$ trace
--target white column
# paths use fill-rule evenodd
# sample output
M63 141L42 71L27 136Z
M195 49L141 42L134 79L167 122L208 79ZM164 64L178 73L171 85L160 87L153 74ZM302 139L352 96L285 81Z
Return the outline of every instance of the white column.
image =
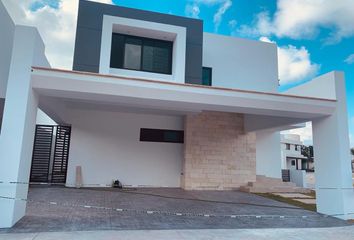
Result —
M354 218L354 192L352 188L352 182L351 163L349 146L348 125L346 102L345 84L343 72L334 72L327 76L328 80L327 84L332 85L335 89L335 93L337 100L336 109L331 116L319 119L313 120L313 131L314 149L315 167L316 185L317 211L324 214L332 215L344 219L349 219Z
M28 182L30 170L33 145L38 99L31 86L31 65L38 62L39 56L36 55L43 53L37 49L44 49L39 34L35 28L21 26L17 26L15 31L13 48L6 95L2 129L0 137L0 181L8 182L15 181ZM12 227L16 222L24 216L26 207L25 201L0 198L0 228ZM28 185L14 184L6 184L0 184L0 196L26 200L28 191Z
M256 131L256 175L264 175L268 177L277 178L281 178L281 162L280 139L280 134L281 133L267 130Z

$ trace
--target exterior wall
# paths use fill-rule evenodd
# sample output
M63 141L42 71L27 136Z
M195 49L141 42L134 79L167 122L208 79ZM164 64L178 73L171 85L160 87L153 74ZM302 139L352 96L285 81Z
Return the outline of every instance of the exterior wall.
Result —
M330 116L322 118L317 118L312 121L314 150L315 164L316 192L316 197L317 211L324 214L331 215L344 219L354 219L354 196L351 167L350 148L348 132L347 102L346 95L344 74L341 72L330 72L302 85L293 88L287 91L287 93L303 96L309 96L336 99L336 108Z
M223 87L270 92L277 92L278 86L277 48L275 44L238 38L205 33L204 32L203 49L203 67L212 67L212 86Z
M80 0L77 27L73 69L75 70L93 72L99 72L102 30L103 24L103 16L105 15L147 21L156 23L167 24L186 28L186 43L185 82L190 83L201 83L202 71L203 28L203 22L199 20L158 13L151 12L128 8Z
M210 112L203 112L199 114L186 116L185 123L185 157L182 184L183 188L188 189L216 189L220 190L229 189L235 189L246 184L247 182L256 180L256 141L254 133L245 133L243 115L234 113Z
M6 99L4 108L2 128L0 138L0 166L6 166L0 168L0 175L3 182L27 182L29 178L33 146L34 134L38 101L38 95L32 90L31 81L31 66L35 65L40 66L45 66L46 60L44 53L44 45L37 30L34 28L22 26L16 26L15 30L8 81L6 89ZM26 208L26 201L15 201L11 199L0 199L0 210L1 214L0 221L0 228L9 227L13 226L16 222L24 216ZM27 199L28 185L19 184L4 184L0 189L0 195L18 199Z
M141 186L164 187L180 187L180 176L182 171L183 151L183 144L174 143L140 142L140 128L149 128L164 129L183 130L183 118L175 116L149 115L143 114L72 109L69 118L72 125L72 133L67 181L67 186L75 186L75 172L76 166L82 166L83 185L95 183L106 184L111 184L112 180L119 179L124 185Z
M281 154L279 146L280 138L280 133L278 132L265 130L261 131L256 131L256 171L257 175L263 175L267 177L276 178L281 178Z
M0 0L0 30L1 34L0 55L0 99L5 98L7 86L7 82L8 78L11 59L11 55L12 51L14 37L15 25L9 15L5 7ZM1 124L1 115L0 116L0 126ZM1 100L0 102L0 111L1 109ZM1 114L1 110L0 113Z

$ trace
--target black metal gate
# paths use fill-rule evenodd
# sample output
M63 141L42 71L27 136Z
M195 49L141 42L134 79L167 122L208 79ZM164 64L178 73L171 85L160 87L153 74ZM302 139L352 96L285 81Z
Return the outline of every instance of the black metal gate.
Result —
M30 182L48 182L49 177L50 161L52 149L52 145L53 135L54 126L44 125L37 125L36 127L32 159Z
M65 183L66 179L68 162L69 152L70 141L71 131L71 127L69 126L57 126L56 137L53 163L52 174L51 182L54 183Z
M69 153L71 130L70 126L59 126L47 125L37 125L36 128L34 143L32 161L30 178L30 182L62 183L65 183L66 179ZM53 146L53 141L54 143L54 149Z

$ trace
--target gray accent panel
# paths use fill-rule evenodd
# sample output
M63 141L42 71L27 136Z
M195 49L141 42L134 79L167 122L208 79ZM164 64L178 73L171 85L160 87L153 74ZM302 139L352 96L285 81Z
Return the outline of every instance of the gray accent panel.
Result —
M80 65L90 65L94 66L99 65L100 54L101 36L101 31L93 29L78 27L77 31L81 33L80 34L76 36L76 40L80 45L79 50L80 48L80 54L75 54L75 59L77 64ZM76 51L76 46L75 48L75 53Z
M188 53L186 56L186 79L190 80L185 82L189 83L199 83L201 82L202 70L202 63L201 65L202 60L202 56L203 52L201 47L200 49L200 45L192 44L187 44L186 48L186 52ZM198 80L199 78L199 82L195 82L196 77ZM194 78L193 82L189 81Z
M81 64L77 64L75 69L73 70L78 71L89 72L98 73L99 71L99 66L97 65L89 65Z
M79 6L76 36L74 56L73 69L79 71L98 72L99 66L101 37L102 31L103 15L107 15L130 18L141 20L154 22L186 27L187 31L186 62L186 83L190 83L201 84L202 74L202 59L203 37L203 21L195 19L188 18L152 12L117 6L81 0L79 0Z

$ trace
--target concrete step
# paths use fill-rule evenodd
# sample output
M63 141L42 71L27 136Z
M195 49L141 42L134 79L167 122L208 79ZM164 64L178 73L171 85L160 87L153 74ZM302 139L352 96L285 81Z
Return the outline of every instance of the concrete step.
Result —
M257 175L256 180L256 182L250 182L245 186L240 187L240 190L245 192L260 193L293 193L306 193L310 192L310 190L297 187L295 183L289 182L284 182L280 179L276 178L271 178L261 175Z
M310 193L310 191L311 190L302 188L296 187L257 187L241 186L239 190L244 192L255 193Z
M296 187L296 184L291 182L284 182L281 181L277 182L270 183L264 182L249 182L247 185L247 186L252 187L275 187L279 186L284 187Z

